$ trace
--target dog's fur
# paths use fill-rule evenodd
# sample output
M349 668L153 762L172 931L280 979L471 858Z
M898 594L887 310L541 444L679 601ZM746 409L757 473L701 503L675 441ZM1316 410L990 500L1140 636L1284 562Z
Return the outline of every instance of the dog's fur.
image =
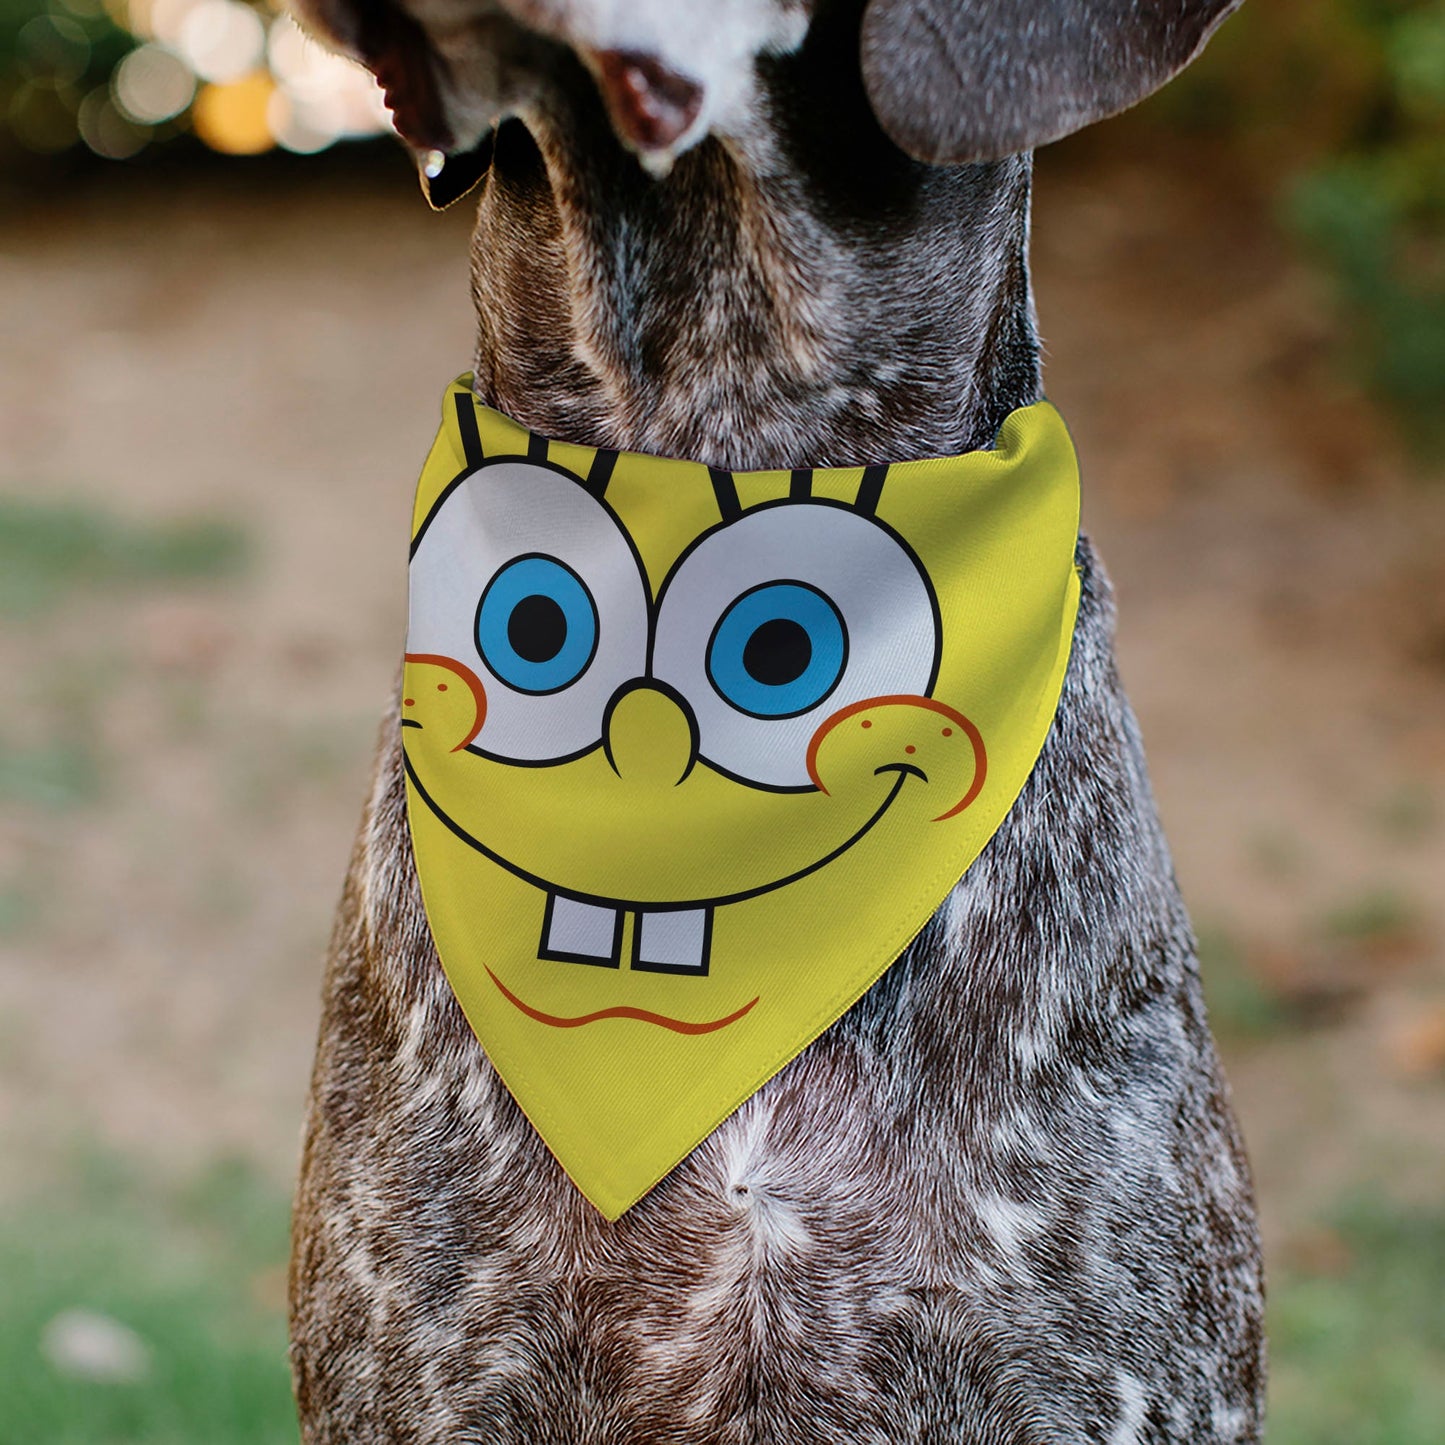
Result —
M917 940L862 1000L614 1225L606 1223L565 1178L492 1070L441 973L423 912L406 829L398 722L390 715L333 945L298 1200L292 1282L295 1381L306 1441L721 1445L1246 1442L1258 1439L1262 1387L1261 1276L1248 1174L1201 1003L1193 943L1155 815L1136 728L1113 667L1110 589L1088 544L1080 543L1083 602L1058 718L1029 784L997 834ZM465 153L504 115L484 184L474 246L478 395L544 435L743 468L856 464L952 453L988 444L1006 413L1042 394L1026 256L1030 165L1018 150L1131 102L1189 59L1228 0L1098 1L873 0L864 25L858 0L409 0L407 19L371 0L310 0L310 20L383 73L414 142ZM646 173L620 143L592 71L606 49L643 50L700 82L704 105L690 131Z

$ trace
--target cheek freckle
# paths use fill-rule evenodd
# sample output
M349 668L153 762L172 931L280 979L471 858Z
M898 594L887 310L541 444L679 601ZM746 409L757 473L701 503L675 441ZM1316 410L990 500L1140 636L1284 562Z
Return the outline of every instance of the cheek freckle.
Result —
M865 729L871 728L872 724L870 720L865 719L861 723L861 727Z
M437 691L442 692L446 692L448 689L448 684L442 683L437 685Z
M406 698L404 701L404 706L409 707L415 706L415 700L411 698Z
M942 736L947 737L951 737L953 734L953 728L942 728Z
M916 752L916 747L912 745L905 746L905 753L911 755Z

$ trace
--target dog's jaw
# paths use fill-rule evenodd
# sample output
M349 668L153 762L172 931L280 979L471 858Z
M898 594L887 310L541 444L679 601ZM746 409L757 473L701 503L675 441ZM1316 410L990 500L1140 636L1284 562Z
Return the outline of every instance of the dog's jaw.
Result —
M499 122L514 115L534 124L572 80L576 63L591 74L603 97L618 138L654 176L666 175L677 157L711 134L727 137L748 126L754 108L757 59L797 49L807 29L812 0L715 0L693 6L668 0L409 0L292 0L298 18L318 39L372 69L384 87L400 135L418 152L460 153L474 150Z
M774 0L711 0L706 4L682 4L669 0L507 0L515 18L573 50L597 79L619 138L654 175L665 175L677 157L711 133L725 138L747 127L754 108L757 59L794 51L805 37L811 6L799 0L781 5ZM660 126L646 124L646 113L656 107L667 117ZM634 102L639 88L652 92L640 107ZM688 96L682 103L668 97L682 91Z
M755 95L723 135L712 134L680 155L664 180L649 177L616 139L601 93L572 53L520 122L501 126L474 243L478 394L539 432L588 444L674 455L734 468L849 465L959 452L988 443L1007 412L1038 399L1041 387L1026 256L1029 158L943 171L918 166L883 137L863 97L855 17L846 6L818 16L801 48L751 66Z

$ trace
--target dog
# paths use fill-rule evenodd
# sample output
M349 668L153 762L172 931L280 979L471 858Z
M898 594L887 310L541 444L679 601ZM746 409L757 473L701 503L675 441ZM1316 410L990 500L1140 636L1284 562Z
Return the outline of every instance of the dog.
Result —
M742 1445L1255 1442L1264 1380L1261 1263L1248 1168L1203 1009L1193 940L1154 809L1137 729L1114 668L1112 594L1093 549L1079 540L1080 607L1058 712L1035 768L1005 821L929 922L880 981L616 1222L607 1222L570 1183L491 1067L441 971L419 892L406 819L399 709L390 711L331 946L295 1217L290 1299L294 1382L306 1442ZM482 184L473 248L476 396L542 436L735 468L850 467L987 448L1008 413L1043 396L1027 257L1032 149L1135 102L1187 64L1237 0L459 0L301 0L309 28L374 70L438 205Z

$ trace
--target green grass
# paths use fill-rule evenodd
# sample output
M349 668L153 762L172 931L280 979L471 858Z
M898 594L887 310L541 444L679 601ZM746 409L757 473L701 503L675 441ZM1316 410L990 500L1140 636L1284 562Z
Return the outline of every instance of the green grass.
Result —
M1411 902L1392 888L1373 888L1354 898L1346 900L1330 911L1324 921L1324 931L1330 937L1347 943L1368 944L1409 935L1418 925L1417 911Z
M0 1445L293 1445L297 1438L285 1353L285 1323L277 1291L286 1251L286 1203L237 1166L219 1168L179 1195L163 1198L113 1166L93 1167L59 1196L0 1219ZM105 1383L66 1375L52 1366L40 1346L46 1325L63 1311L96 1311L137 1333L150 1355L149 1371L135 1383Z
M16 747L0 738L0 802L34 807L50 811L64 811L96 801L103 792L102 771L93 747L87 741L74 739L52 740L37 745Z
M249 559L247 536L230 522L200 519L148 524L125 520L88 503L0 496L0 617L26 618L49 609L71 593L139 584L170 584L234 576Z
M1338 1267L1329 1273L1275 1272L1270 1313L1272 1375L1269 1445L1438 1445L1445 1436L1445 1207L1411 1211L1363 1196L1337 1212L1330 1224L1342 1247Z
M9 882L0 883L0 940L19 934L30 924L34 914L34 899L22 886Z
M1375 823L1380 832L1391 841L1400 844L1414 844L1431 837L1440 825L1440 809L1437 799L1425 785L1416 783L1397 788L1382 799L1375 811Z
M1263 1040L1279 1033L1290 1025L1289 1013L1285 1002L1252 971L1241 947L1231 934L1221 927L1200 924L1197 929L1197 948L1201 978L1212 1028L1222 1038L1230 1040Z

